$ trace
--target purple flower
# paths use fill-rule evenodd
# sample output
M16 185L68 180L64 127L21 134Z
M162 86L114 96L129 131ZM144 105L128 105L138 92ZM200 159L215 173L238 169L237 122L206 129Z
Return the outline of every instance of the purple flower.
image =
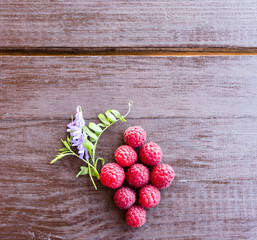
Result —
M83 159L85 155L85 159L88 160L89 156L89 154L87 150L83 145L84 142L87 136L84 130L83 131L83 126L85 126L85 121L84 121L82 112L81 107L78 106L76 110L77 111L76 113L75 120L67 125L67 128L68 126L67 132L69 132L72 137L71 141L72 145L72 146L76 146L78 150L79 156L82 160Z

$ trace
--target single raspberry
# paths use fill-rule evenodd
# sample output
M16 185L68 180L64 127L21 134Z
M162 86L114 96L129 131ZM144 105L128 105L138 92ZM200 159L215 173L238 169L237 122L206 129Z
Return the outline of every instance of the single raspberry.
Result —
M137 161L137 154L135 150L130 146L126 145L121 145L115 152L115 159L120 166L124 167L128 167L133 164Z
M156 187L160 189L164 189L170 186L175 176L175 172L171 166L167 164L158 164L160 165L156 165L152 170L150 175L151 183Z
M134 205L127 210L126 215L126 220L127 224L131 227L140 227L145 223L146 219L146 212L142 207Z
M116 189L120 187L122 187L121 186L125 179L125 173L123 168L116 163L109 163L104 165L101 171L100 178L101 183L105 186L109 187L110 188Z
M136 194L131 188L127 187L122 187L115 192L114 197L115 204L116 204L118 208L123 209L127 209L129 208L135 203L136 199Z
M153 207L159 204L161 197L160 191L155 186L149 185L147 185L140 189L139 194L139 202L141 206L146 208L148 209Z
M133 126L135 127L129 127L124 133L124 140L126 144L131 146L132 147L138 147L142 145L145 142L146 138L146 133L142 127L138 126Z
M145 166L142 164L132 164L134 165L130 166L126 173L126 179L129 184L130 185L137 188L143 187L145 185L149 182L149 169Z
M159 145L155 143L151 142L148 143L143 145L139 153L139 157L144 164L151 166L153 166L157 164L161 161L162 157L163 156L162 151Z

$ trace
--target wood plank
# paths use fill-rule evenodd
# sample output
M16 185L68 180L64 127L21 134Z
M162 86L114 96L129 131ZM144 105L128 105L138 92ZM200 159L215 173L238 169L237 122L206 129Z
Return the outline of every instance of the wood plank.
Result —
M257 117L257 111L257 83L256 79L257 73L257 56L201 57L144 57L108 56L97 57L0 57L0 67L1 71L0 80L1 84L0 105L0 119L65 119L73 113L77 105L82 105L86 118L92 118L107 108L116 108L124 114L127 110L127 104L128 100L134 100L134 109L130 117L135 118L178 117L199 117L204 118L227 117Z
M85 1L79 0L67 2L63 0L51 1L28 1L9 0L0 2L0 41L2 47L126 47L151 47L155 46L162 47L257 47L257 11L257 2L253 0L229 0L221 2L216 0L195 1L191 0L171 1L167 0L161 1L130 1L126 2L114 0L108 1Z
M1 165L0 172L0 190L1 194L0 203L0 239L137 239L193 239L255 239L257 232L256 224L257 220L257 168L256 161L257 119L189 119L139 119L129 120L125 123L117 123L105 133L99 143L97 155L104 157L107 162L114 162L113 155L115 150L122 142L122 133L128 126L137 125L144 127L148 134L148 141L155 141L162 147L164 154L163 161L172 165L177 173L171 188L162 191L162 201L156 208L147 211L147 223L140 229L132 229L127 226L124 220L124 212L116 208L112 198L114 191L106 188L98 184L99 190L95 191L86 176L75 180L80 164L79 160L71 158L61 160L50 167L49 162L53 157L60 146L59 139L65 136L65 127L69 120L51 121L38 120L34 121L1 121L0 132L1 153L0 158ZM5 143L13 138L11 143Z

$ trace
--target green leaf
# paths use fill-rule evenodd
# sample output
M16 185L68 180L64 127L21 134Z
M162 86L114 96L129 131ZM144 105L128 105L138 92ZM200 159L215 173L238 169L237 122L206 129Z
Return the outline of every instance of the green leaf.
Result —
M97 177L99 179L100 178L99 174L97 170L93 168L90 168L92 176Z
M120 118L121 117L120 113L116 110L111 110L111 111L116 118Z
M103 166L105 161L104 159L99 157L99 158L96 159L96 167L97 165L98 160L100 160Z
M56 157L56 158L51 161L50 164L52 164L56 162L56 161L60 159Z
M61 153L59 154L54 158L56 159L54 159L49 163L51 164L55 163L55 162L63 157L64 157Z
M102 131L101 127L92 122L89 123L89 128L95 132L95 133L100 134Z
M66 156L70 155L74 155L72 151L70 150L66 150L68 151L58 153L56 156L50 163L51 164L55 163L56 161Z
M89 137L95 140L97 140L97 138L98 138L96 134L91 131L88 127L84 126L83 125L83 129Z
M111 112L107 111L105 113L107 117L110 122L116 122L116 118L115 117Z
M70 148L69 144L65 141L61 139L62 142L67 149L70 150Z
M90 141L93 143L97 141L96 140L90 137Z
M92 159L92 151L94 147L94 146L86 137L85 143L84 141L83 145L88 151Z
M101 121L102 122L106 125L108 125L106 126L110 125L110 122L108 120L103 114L99 114L98 117Z
M106 124L100 123L96 124L100 127L101 127L105 128L106 126Z
M84 175L88 174L88 167L82 166L79 168L81 169L77 175L76 174L76 178L82 175Z
M65 148L61 148L63 149L58 149L59 152L67 151L69 149Z
M126 120L122 115L120 119L122 122L126 122Z
M71 145L71 143L70 138L67 134L67 142L70 147Z

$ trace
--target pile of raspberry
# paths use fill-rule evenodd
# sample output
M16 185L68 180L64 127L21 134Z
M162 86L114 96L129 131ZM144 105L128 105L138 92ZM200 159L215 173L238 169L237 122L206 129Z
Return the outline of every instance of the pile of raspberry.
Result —
M127 129L124 134L124 140L127 145L120 146L115 152L115 159L117 163L111 163L104 165L101 171L100 178L101 182L103 185L113 189L118 189L114 195L114 201L118 208L125 210L127 210L126 215L126 221L129 226L134 227L140 227L146 222L146 213L145 209L149 209L159 204L161 197L159 189L164 189L170 186L175 176L175 172L171 166L167 164L159 164L162 159L163 154L160 146L153 142L151 142L144 144L146 140L146 133L142 127L138 126L134 126ZM136 163L138 159L138 155L134 148L138 148L141 147L139 151L139 157L142 163ZM138 197L138 204L135 204L137 197L135 190L139 189ZM125 178L130 187L122 186L125 180ZM124 168L126 168L126 174L124 169Z

